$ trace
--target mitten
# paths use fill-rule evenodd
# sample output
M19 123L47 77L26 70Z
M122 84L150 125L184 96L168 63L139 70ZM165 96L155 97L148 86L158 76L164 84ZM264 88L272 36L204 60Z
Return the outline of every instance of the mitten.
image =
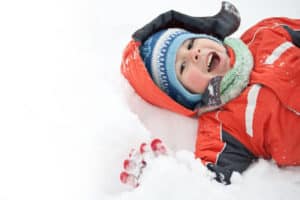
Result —
M149 36L163 29L172 28L182 28L195 33L202 33L212 35L222 40L226 37L230 35L237 30L240 24L240 16L238 11L234 5L228 2L223 1L221 9L216 15L207 17L197 17L184 14L174 10L166 11L168 12L163 13L141 28L136 31L132 36L134 40L139 41L143 43Z
M139 150L133 149L130 152L128 156L123 162L123 170L120 174L120 180L122 183L134 188L138 187L140 184L140 179L146 166L150 162L155 158L161 155L167 155L168 151L165 145L161 140L156 138L151 141L150 144L144 143L140 144Z

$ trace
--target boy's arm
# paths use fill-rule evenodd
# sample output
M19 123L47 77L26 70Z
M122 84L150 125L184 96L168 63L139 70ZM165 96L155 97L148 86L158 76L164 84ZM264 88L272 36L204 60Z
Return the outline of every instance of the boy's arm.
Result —
M245 146L225 131L222 131L222 138L225 144L224 149L220 153L217 160L216 164L210 163L207 164L208 169L215 172L216 173L216 177L215 179L219 182L227 184L231 184L230 180L231 176L234 171L241 173L247 169L248 167L256 158L249 150L245 148Z
M143 42L151 35L160 30L168 28L182 28L195 33L202 33L211 34L217 37L222 40L227 36L231 34L237 30L240 24L240 17L239 13L235 7L231 3L227 2L222 2L222 7L218 14L208 17L195 17L184 14L173 10L163 13L141 28L134 33L132 37L137 41Z
M219 182L226 184L230 184L231 183L230 179L233 172L237 172L241 173L248 168L248 167L257 157L252 153L240 142L232 136L227 132L219 129L222 127L216 128L216 125L211 124L207 126L199 132L197 140L196 153L196 157L199 157L209 170L213 171L216 175L215 179Z
M271 30L275 33L277 33L284 37L289 41L293 42L294 46L300 47L300 19L295 19L284 17L273 17L271 18L267 18L262 20L253 26L248 29L241 37L241 39L246 43L250 43L248 42L252 41L256 34L262 31L267 31Z
M294 30L290 27L286 25L282 26L286 29L289 34L291 38L293 43L294 43L294 45L300 48L300 29L298 30Z

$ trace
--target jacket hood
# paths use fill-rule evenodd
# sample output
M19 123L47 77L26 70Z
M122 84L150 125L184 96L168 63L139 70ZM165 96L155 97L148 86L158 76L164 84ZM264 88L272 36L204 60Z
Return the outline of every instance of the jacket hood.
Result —
M177 113L186 116L194 116L196 113L196 111L190 110L179 104L162 91L154 82L151 77L146 68L143 60L140 55L139 48L141 44L139 41L131 40L125 49L123 53L123 57L121 65L121 71L124 76L129 82L136 92L145 100L150 103L154 105Z

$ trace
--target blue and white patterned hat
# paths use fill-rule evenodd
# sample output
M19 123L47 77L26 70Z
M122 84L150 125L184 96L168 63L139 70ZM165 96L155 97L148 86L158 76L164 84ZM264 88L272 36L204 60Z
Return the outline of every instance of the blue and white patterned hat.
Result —
M196 94L192 93L185 88L183 86L177 78L175 69L176 53L178 49L182 44L185 40L193 38L206 38L211 39L217 42L222 43L217 38L204 34L197 34L191 33L183 29L174 28L170 28L165 30L160 31L154 34L147 39L140 48L140 53L143 59L147 69L155 83L169 96L177 102L186 107L192 110L202 98L202 94Z

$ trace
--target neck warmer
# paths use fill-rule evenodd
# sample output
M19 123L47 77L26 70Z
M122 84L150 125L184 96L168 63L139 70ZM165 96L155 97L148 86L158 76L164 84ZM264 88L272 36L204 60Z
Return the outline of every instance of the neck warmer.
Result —
M231 70L228 71L223 77L221 76L214 77L209 83L207 88L204 93L201 101L196 107L199 116L200 115L206 112L218 109L226 103L238 96L241 92L245 89L249 82L250 73L253 67L253 57L250 51L247 46L242 40L235 38L226 38L223 43L233 50L235 57L235 62Z

